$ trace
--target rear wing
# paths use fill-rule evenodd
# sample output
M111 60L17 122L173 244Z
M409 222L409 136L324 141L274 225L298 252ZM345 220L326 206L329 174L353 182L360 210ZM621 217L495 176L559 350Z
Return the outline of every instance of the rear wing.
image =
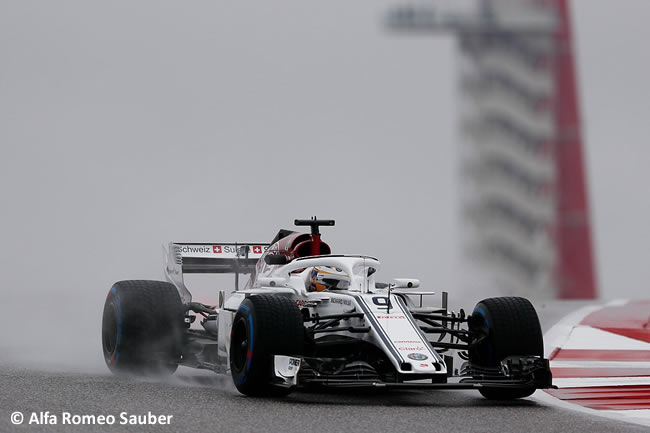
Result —
M163 252L165 259L165 272L167 279L177 287L184 302L191 302L191 294L185 286L183 279L183 274L194 273L211 273L224 274L231 273L235 275L235 290L238 290L239 280L239 274L249 274L254 270L258 260L271 244L265 243L177 243L171 242L166 249L163 245Z

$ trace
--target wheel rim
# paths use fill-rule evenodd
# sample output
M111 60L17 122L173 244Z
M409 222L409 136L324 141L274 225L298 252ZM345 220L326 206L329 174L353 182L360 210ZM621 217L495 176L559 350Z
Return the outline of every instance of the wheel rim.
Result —
M242 371L247 360L249 342L248 341L248 335L246 321L244 318L240 318L233 328L233 332L231 350L233 366L237 371Z

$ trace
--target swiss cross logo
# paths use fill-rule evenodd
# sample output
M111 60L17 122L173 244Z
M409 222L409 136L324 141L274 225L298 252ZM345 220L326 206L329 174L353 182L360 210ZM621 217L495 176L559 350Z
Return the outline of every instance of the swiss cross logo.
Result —
M260 246L253 246L253 253L256 254L261 254L262 252L262 247Z
M212 247L213 253L222 253L222 247L219 245L215 245Z

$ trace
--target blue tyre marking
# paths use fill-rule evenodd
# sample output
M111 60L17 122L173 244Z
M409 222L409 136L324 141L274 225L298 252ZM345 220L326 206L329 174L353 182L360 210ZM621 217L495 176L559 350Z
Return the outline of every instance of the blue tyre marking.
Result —
M247 353L247 362L246 367L242 375L235 383L235 385L239 385L244 384L247 380L247 372L249 372L251 365L252 357L254 328L252 315L249 314L250 310L250 307L246 305L239 305L238 312L248 316L249 328L249 345ZM252 355L249 357L249 353Z
M483 317L484 321L484 326L488 329L488 333L490 328L485 311L481 308L480 307L476 307L474 311L474 313L478 313ZM493 358L493 348L491 343L487 347L488 357L488 361L491 362Z
M115 347L115 351L112 358L112 363L114 364L118 362L120 357L120 353L119 348L122 338L123 327L122 310L121 306L120 297L115 287L111 287L111 291L115 296L116 308L117 306L118 324L117 335Z
M484 323L485 327L489 328L489 324L487 320L487 316L483 309L479 307L476 307L474 311L480 313L484 320Z
M249 349L252 353L253 350L254 332L253 320L252 315L249 315L250 339L249 337Z

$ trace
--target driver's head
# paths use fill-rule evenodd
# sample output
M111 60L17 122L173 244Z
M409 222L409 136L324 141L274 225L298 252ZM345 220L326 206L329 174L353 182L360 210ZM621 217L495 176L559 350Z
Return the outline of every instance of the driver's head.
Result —
M333 289L348 289L350 280L349 275L348 275L338 268L327 266L317 266L312 268L309 281L308 291L323 291Z

